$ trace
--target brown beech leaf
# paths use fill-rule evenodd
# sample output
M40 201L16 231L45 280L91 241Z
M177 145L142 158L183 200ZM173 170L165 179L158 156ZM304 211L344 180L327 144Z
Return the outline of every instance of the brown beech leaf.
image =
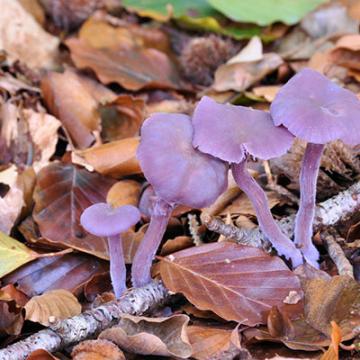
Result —
M5 50L7 54L7 59L10 63L19 60L31 68L51 68L55 66L57 56L58 52L59 38L55 37L44 31L42 27L38 24L31 14L26 11L17 0L10 1L4 0L0 0L0 50Z
M124 256L126 264L131 264L136 252L139 245L143 238L148 227L148 224L144 224L144 225L136 231L130 230L122 234L122 240Z
M26 304L29 299L25 294L16 288L13 284L10 284L5 286L0 289L0 300L3 301L15 301L15 302L18 306L22 307Z
M73 162L95 170L101 174L116 177L122 177L124 176L138 174L142 172L136 156L136 152L139 142L139 138L127 138L105 144L81 151L77 151L73 158Z
M280 258L271 256L257 248L226 242L219 242L205 245L184 250L162 259L160 268L161 276L167 288L174 292L182 292L190 302L201 310L210 310L226 320L233 320L251 326L262 323L266 323L266 315L274 305L280 306L291 290L301 294L300 281L287 267Z
M33 351L27 358L27 360L61 360L57 357L56 357L47 351L42 349L40 349Z
M108 142L122 139L138 135L140 127L145 118L145 102L143 99L134 97L126 94L121 94L113 101L105 104L99 108L102 120L102 132L101 134L104 141Z
M35 296L28 301L24 308L25 308L26 314L25 319L40 323L41 324L47 326L57 320L60 320L81 314L81 305L72 293L63 289L58 289L56 290L52 290L43 294L44 295Z
M81 292L84 285L94 276L108 271L108 264L107 262L85 254L79 253L42 258L25 265L2 279L4 285L16 283L18 289L30 297L42 294L47 291L58 289L66 289L77 295Z
M101 119L98 110L98 102L89 90L87 84L92 80L89 80L85 83L74 71L66 70L63 74L53 72L44 77L41 83L41 87L45 102L50 111L60 120L69 135L72 142L76 147L83 148L89 147L94 141L93 131L100 130ZM109 97L113 98L110 91ZM102 86L98 84L99 89Z
M96 237L86 232L81 226L79 221L82 211L89 206L95 203L105 201L107 192L114 181L98 174L88 172L87 170L78 168L70 164L57 163L54 163L42 169L38 175L37 184L34 193L35 206L33 216L39 227L40 232L43 237L52 242L57 243L95 255L102 258L107 258L107 242L105 238Z
M238 326L233 330L216 327L192 325L188 327L187 332L193 349L192 358L199 360L222 359L224 360L229 359L233 359L238 356L242 359L250 359L249 355L246 350L241 348Z
M109 340L116 344L127 352L145 355L160 356L165 356L181 358L186 358L190 357L192 350L186 332L187 325L189 321L189 317L185 315L176 315L166 318L157 318L137 317L128 315L124 315L120 320L118 325L103 331L98 338Z
M331 321L332 330L331 335L331 343L328 350L323 354L320 360L338 360L339 358L339 343L340 345L342 339L341 330L335 321Z
M336 64L348 68L355 70L360 70L359 60L360 58L360 34L350 34L342 37L338 40L334 49L330 53L330 59Z
M243 91L263 78L270 73L277 69L283 62L280 56L274 53L264 54L262 59L258 61L252 62L234 63L221 65L215 73L215 80L213 86L214 89L218 91L226 91L228 90Z
M108 192L107 195L106 201L114 207L117 207L125 205L132 205L137 206L139 200L141 189L141 184L133 180L123 180L119 181L112 186Z
M86 299L90 302L93 302L99 294L103 294L107 292L111 292L112 290L112 286L109 274L109 271L104 273L94 275L85 285L84 288L84 295Z
M110 341L104 340L87 340L82 342L73 348L71 355L73 360L126 360L126 359L123 353L115 344Z
M195 244L194 243L191 237L187 236L177 236L176 238L167 240L162 247L160 255L165 256L178 251L191 247Z
M64 43L69 47L72 59L78 68L91 68L96 74L102 83L107 84L115 82L127 89L135 91L146 88L180 89L182 86L180 76L175 65L166 54L153 48L145 48L136 46L124 47L117 46L100 48L93 47L81 39L71 38Z

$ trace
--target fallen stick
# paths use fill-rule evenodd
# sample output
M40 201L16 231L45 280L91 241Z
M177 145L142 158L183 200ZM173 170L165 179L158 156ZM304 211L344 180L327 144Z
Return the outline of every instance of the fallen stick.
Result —
M29 354L38 349L43 349L52 352L59 351L68 346L94 336L103 330L116 324L123 314L141 315L151 309L164 303L169 296L168 290L159 282L153 282L141 288L130 289L123 297L116 301L106 303L94 309L85 312L79 315L65 320L59 321L53 325L32 335L25 339L7 347L7 348L0 350L0 360L25 360Z
M316 231L323 227L330 227L341 221L349 219L360 207L360 182L357 182L346 190L341 192L335 196L317 205L315 217L313 226L313 230ZM229 238L231 238L240 243L257 247L261 247L266 250L272 247L267 239L265 239L259 228L249 230L247 229L241 229L233 225L226 224L219 218L214 217L207 213L203 213L200 217L209 230L214 231ZM295 215L282 218L279 222L282 231L291 238L293 234Z

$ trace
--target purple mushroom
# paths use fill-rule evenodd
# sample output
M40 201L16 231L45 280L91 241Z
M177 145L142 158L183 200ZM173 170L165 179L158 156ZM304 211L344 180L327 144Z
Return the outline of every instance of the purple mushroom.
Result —
M141 130L141 141L138 149L137 156L145 176L148 181L153 187L155 194L149 227L134 257L132 267L132 278L133 286L137 287L142 286L151 281L151 264L166 229L169 218L174 207L179 204L185 205L195 208L200 208L208 206L227 188L227 165L221 161L194 149L192 145L193 130L191 120L187 115L179 114L156 113L145 121Z
M350 145L357 145L360 141L360 103L356 95L349 91L340 87L321 74L311 69L304 69L288 81L281 89L272 103L270 110L275 125L283 125L294 135L308 142L304 156L300 176L300 202L295 224L295 242L301 250L307 262L316 267L319 254L312 242L313 222L315 211L316 184L322 152L326 142L339 139Z
M126 289L126 271L121 238L121 234L137 223L140 219L140 213L138 209L131 205L127 205L115 208L106 203L97 203L84 210L81 216L80 221L85 230L96 236L106 236L108 239L108 244L110 260L110 275L113 288L116 298L119 298Z
M269 208L267 197L263 190L247 171L246 166L246 158L250 155L266 160L283 154L290 148L294 138L284 127L275 127L269 113L245 107L226 104L220 104L208 97L203 97L196 108L193 117L194 134L193 145L201 151L221 159L230 163L235 181L250 199L254 207L261 230L280 254L291 260L294 267L304 263L301 254L290 239L284 235L273 218Z

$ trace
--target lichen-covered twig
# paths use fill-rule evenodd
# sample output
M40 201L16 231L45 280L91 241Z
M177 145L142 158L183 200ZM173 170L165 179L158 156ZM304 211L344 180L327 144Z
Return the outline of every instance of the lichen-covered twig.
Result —
M316 231L323 228L332 226L341 221L345 221L351 217L360 207L360 182L357 182L346 190L327 200L319 204L316 208L315 217L313 225L313 230ZM214 231L227 237L231 238L240 243L258 247L269 248L269 243L258 228L250 230L239 229L238 227L231 225L227 225L220 219L205 213L202 216L202 220L209 230ZM287 236L292 237L293 235L295 215L285 217L279 221L280 228Z
M50 352L58 351L69 345L82 341L97 334L101 331L114 325L120 318L122 314L131 314L135 315L142 314L153 308L162 304L168 298L169 294L165 287L159 282L153 282L143 287L129 290L123 297L116 301L108 303L74 317L58 322L47 329L40 331L21 341L0 350L0 360L25 360L30 353L38 349L44 349Z
M188 223L189 229L193 242L195 246L199 246L204 243L203 242L200 235L199 230L199 223L196 217L196 215L192 214L188 214Z
M350 262L346 257L341 247L336 240L335 236L328 232L326 232L321 235L321 237L327 248L330 257L335 264L338 270L339 275L346 275L354 278L353 268Z

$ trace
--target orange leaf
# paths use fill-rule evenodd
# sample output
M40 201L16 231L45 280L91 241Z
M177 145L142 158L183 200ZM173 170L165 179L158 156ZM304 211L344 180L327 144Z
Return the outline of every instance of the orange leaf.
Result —
M331 343L328 349L322 356L320 360L338 360L339 358L339 345L341 342L342 337L340 328L336 323L335 321L331 321L332 330L331 333Z
M126 359L123 353L116 345L109 341L105 340L88 340L82 342L76 346L74 348L71 355L73 360L124 360Z

